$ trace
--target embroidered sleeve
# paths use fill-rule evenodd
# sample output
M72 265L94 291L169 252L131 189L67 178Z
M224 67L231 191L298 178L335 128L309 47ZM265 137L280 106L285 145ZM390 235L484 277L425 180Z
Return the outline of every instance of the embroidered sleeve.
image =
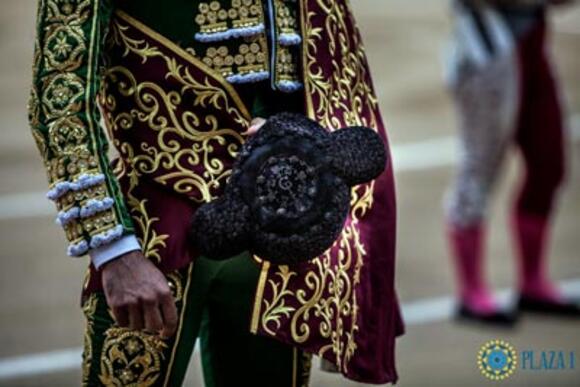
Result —
M100 82L99 69L104 36L112 11L111 0L38 0L37 31L33 69L33 84L29 106L29 116L32 132L42 156L47 171L49 182L48 198L56 203L58 211L56 220L64 229L69 242L68 255L79 256L85 254L89 249L103 246L133 231L132 224L119 189L118 183L111 171L107 154L108 145L106 137L99 124L100 118L96 100Z

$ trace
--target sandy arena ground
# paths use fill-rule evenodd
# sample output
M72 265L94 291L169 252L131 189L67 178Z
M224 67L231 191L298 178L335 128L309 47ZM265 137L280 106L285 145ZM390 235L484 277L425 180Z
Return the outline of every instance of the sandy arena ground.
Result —
M556 371L517 371L503 386L580 386L580 325L578 321L527 317L513 330L497 330L458 325L448 319L453 288L451 272L441 225L443 221L440 203L452 174L455 155L453 114L441 80L440 54L449 28L447 0L355 0L353 5L358 16L395 155L399 204L398 287L408 321L407 334L399 340L397 352L401 386L481 386L491 384L480 375L475 359L478 349L485 341L496 338L506 339L519 350L549 350L576 351L576 370ZM2 134L0 152L0 386L74 386L79 384L79 348L82 343L83 323L78 299L86 261L64 257L65 238L53 223L54 211L43 197L46 186L45 174L27 125L26 108L30 76L35 9L35 1L4 0L0 21L0 119ZM564 91L571 131L570 166L567 185L562 197L551 250L553 276L567 285L568 292L580 297L580 174L580 5L555 13L554 52ZM510 288L514 283L514 263L507 225L507 213L513 189L517 184L520 165L516 156L512 154L492 206L491 237L489 248L489 272L497 289ZM361 386L321 372L315 367L312 376L312 386ZM198 353L195 353L186 386L202 386Z

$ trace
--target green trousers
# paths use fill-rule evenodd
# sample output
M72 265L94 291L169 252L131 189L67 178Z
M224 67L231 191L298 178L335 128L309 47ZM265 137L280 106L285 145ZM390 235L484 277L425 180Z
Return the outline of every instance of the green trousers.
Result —
M179 315L179 325L175 337L165 340L150 334L116 326L103 293L95 293L85 300L83 307L87 322L83 360L83 386L181 386L195 345L199 337L205 386L210 387L291 387L308 385L311 358L297 349L268 338L252 335L249 331L255 287L259 273L259 266L246 254L225 261L219 262L201 258L184 270L167 275L177 304Z

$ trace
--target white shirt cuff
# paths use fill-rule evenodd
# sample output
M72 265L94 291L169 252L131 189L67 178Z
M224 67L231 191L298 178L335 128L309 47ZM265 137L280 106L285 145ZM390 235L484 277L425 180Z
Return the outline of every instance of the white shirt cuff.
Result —
M142 249L135 235L127 235L109 244L93 249L89 252L93 265L98 269L106 263L117 258L122 255L129 252Z

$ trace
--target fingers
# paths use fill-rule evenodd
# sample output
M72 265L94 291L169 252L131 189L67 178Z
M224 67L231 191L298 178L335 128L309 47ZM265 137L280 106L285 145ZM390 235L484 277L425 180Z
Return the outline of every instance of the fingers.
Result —
M159 333L163 328L163 323L161 313L159 309L159 305L156 299L152 298L143 301L143 305L144 317L143 315L144 323L144 327L146 331L153 333Z
M129 305L128 309L129 313L129 328L133 330L141 330L144 328L144 324L142 310L141 306L138 302L133 304Z
M143 330L150 333L159 334L163 338L168 338L173 336L177 330L178 320L177 309L172 295L169 291L167 294L163 293L159 298L149 298L121 307L115 307L111 309L118 326L128 328L132 330Z
M242 134L249 135L253 135L266 123L266 119L259 117L255 117L251 122L249 127L247 131Z
M109 263L103 269L103 288L107 303L118 326L134 330L144 330L153 334L161 334L166 337L172 336L176 331L178 319L177 310L174 299L166 278L163 273L139 253L137 254L128 254Z
M161 310L163 316L164 326L161 332L161 337L166 338L172 337L175 333L177 329L178 321L177 310L172 294L168 293L162 297L160 306Z
M128 327L129 325L129 318L128 309L125 307L113 307L112 310L114 318L117 323L120 327Z

